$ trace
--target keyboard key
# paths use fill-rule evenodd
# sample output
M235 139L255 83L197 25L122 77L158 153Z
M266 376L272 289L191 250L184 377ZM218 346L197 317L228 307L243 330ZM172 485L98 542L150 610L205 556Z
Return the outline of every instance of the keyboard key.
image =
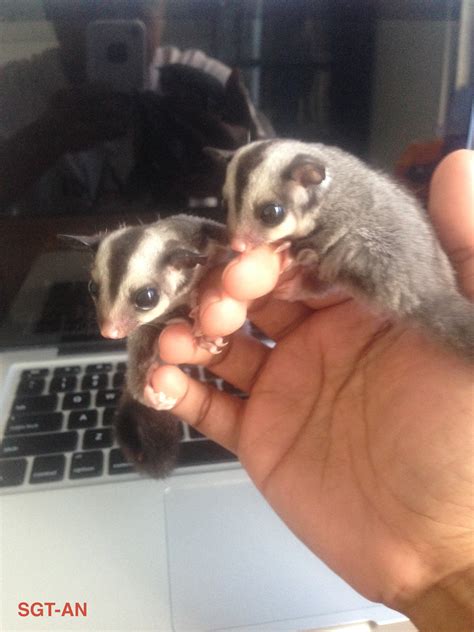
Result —
M111 407L117 405L121 394L120 390L116 389L117 390L102 390L97 392L96 399L96 406L106 406Z
M119 372L114 374L113 379L113 387L116 388L121 388L123 385L125 381L125 373L121 372Z
M116 408L105 408L103 412L102 423L103 426L109 426L113 424L114 423L114 419L116 412Z
M81 371L81 367L76 365L77 366L72 366L56 367L54 370L54 376L71 376L79 374Z
M102 429L91 430L87 430L84 434L82 449L87 450L102 448L111 447L113 443L113 436L111 428L100 428Z
M54 412L52 413L44 413L37 415L12 415L10 416L6 430L6 434L21 434L43 432L53 432L61 429L63 416L61 412Z
M30 478L30 483L34 484L51 482L55 482L63 479L65 467L65 456L61 454L57 455L35 457Z
M103 470L103 455L102 451L96 451L92 452L80 452L73 454L71 464L69 477L72 479L78 479L92 477L101 475Z
M103 373L101 374L95 373L93 374L88 374L83 377L82 384L82 389L86 390L87 389L102 389L107 387L108 383L108 375Z
M58 399L56 394L50 394L48 395L44 395L28 397L20 397L15 399L11 410L12 414L23 413L34 413L52 411L56 408Z
M108 473L111 475L127 473L130 473L135 471L133 464L129 463L122 452L119 448L115 448L110 451L109 458L109 464Z
M207 368L203 368L204 380L206 381L210 381L212 382L218 379L216 375L208 370Z
M23 370L21 374L21 378L22 380L26 379L42 377L46 377L49 373L49 369L47 368L37 368L33 369Z
M61 452L73 451L77 444L78 436L77 432L70 431L66 432L31 435L7 436L0 445L0 457L13 457L28 456Z
M78 409L85 409L89 407L90 403L90 392L78 392L76 393L67 393L64 397L62 408L65 410Z
M178 466L190 466L233 461L238 460L236 456L221 446L209 440L201 440L197 441L188 441L180 443L180 449L178 457Z
M9 459L7 460L0 461L0 487L16 486L21 484L23 482L27 465L27 459Z
M44 389L45 383L44 378L30 377L31 378L23 379L19 384L17 390L17 394L22 395L38 395L42 393Z
M57 376L52 379L50 385L50 389L49 389L51 393L58 392L64 392L71 391L75 389L77 384L77 378L71 374L66 376Z
M110 363L99 363L95 364L87 365L86 369L86 373L90 374L91 373L106 373L112 371L112 364Z
M119 362L118 364L117 362L116 370L119 372L125 372L127 368L127 363L125 362Z
M97 425L98 414L97 410L88 409L90 410L72 411L69 415L68 424L68 428L70 429L91 428Z

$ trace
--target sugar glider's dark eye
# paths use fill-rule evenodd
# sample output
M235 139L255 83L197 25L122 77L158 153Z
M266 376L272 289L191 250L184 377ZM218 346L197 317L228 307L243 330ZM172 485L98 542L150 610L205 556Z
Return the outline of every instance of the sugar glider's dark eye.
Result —
M97 297L99 293L99 288L97 283L96 283L92 280L90 280L88 285L88 289L89 293L93 298L97 298Z
M133 299L135 305L139 310L146 311L151 309L155 307L159 300L159 294L158 290L154 287L145 287L140 289L134 294Z
M286 212L283 206L276 204L267 204L257 209L256 214L257 219L266 226L272 227L277 226L282 223L286 216Z

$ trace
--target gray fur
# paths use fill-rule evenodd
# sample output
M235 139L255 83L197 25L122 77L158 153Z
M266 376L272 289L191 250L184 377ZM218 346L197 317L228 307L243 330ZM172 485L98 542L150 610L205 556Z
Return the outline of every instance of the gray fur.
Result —
M355 157L335 147L276 139L268 143L262 152L262 143L253 143L237 151L228 167L223 195L228 209L228 225L232 237L243 239L251 245L288 240L296 262L308 267L314 275L315 287L322 281L345 289L398 319L409 318L471 360L474 355L474 313L472 304L460 294L453 269L439 242L425 211L413 196L387 176L373 170ZM319 184L303 183L293 174L298 155L312 158L325 177ZM281 225L273 228L264 226L254 212L267 203L276 203L285 207L288 217ZM237 177L241 163L250 164L252 155L261 157L242 189L238 187Z
M115 420L115 430L121 447L130 460L134 461L138 469L154 476L165 476L175 464L180 436L180 421L166 410L159 411L146 407L143 393L148 381L150 369L162 361L154 352L154 344L160 332L170 320L178 318L188 320L195 288L208 269L228 260L230 255L225 226L212 221L185 215L177 215L150 225L123 228L106 235L100 243L91 272L92 278L99 288L95 299L99 325L112 321L119 323L127 337L128 361L126 384ZM155 308L141 313L133 304L133 293L138 287L154 285L160 290L160 300Z

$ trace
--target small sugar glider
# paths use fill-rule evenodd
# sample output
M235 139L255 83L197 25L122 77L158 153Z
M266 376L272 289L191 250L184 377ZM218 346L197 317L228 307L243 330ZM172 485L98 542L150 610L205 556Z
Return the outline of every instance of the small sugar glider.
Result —
M176 319L191 321L189 315L194 305L196 286L209 268L229 260L231 253L228 245L226 227L216 222L188 215L176 215L148 225L121 228L105 235L72 237L82 243L97 249L91 272L90 292L95 302L99 327L103 337L118 339L127 337L128 361L126 384L114 423L119 444L128 458L136 463L137 469L158 477L165 476L175 464L180 440L180 424L176 417L167 410L175 403L155 393L149 384L150 372L161 362L154 352L154 343L165 325ZM222 340L203 340L201 344L216 352ZM161 409L149 408L149 403Z
M291 261L302 266L316 293L325 287L341 287L396 319L409 319L471 361L474 357L474 313L472 304L459 293L454 271L436 236L425 211L414 197L387 176L370 168L357 158L336 147L290 140L273 139L251 143L236 151L228 163L223 198L228 211L228 228L233 249L242 252L261 243L278 243L282 249L287 248ZM285 298L298 299L298 291L290 291Z

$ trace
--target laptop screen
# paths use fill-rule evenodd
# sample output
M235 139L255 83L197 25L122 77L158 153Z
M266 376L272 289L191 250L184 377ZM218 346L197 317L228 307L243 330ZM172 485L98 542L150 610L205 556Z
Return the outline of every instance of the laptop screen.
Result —
M311 0L1 0L0 11L0 345L7 347L36 344L80 344L99 340L87 287L90 253L70 250L57 234L90 234L126 223L146 222L178 212L191 212L226 221L218 201L224 173L203 150L207 145L231 150L250 140L274 135L339 145L398 177L424 199L432 170L445 152L465 143L468 123L463 114L473 80L462 0L411 1L365 0L356 3Z

